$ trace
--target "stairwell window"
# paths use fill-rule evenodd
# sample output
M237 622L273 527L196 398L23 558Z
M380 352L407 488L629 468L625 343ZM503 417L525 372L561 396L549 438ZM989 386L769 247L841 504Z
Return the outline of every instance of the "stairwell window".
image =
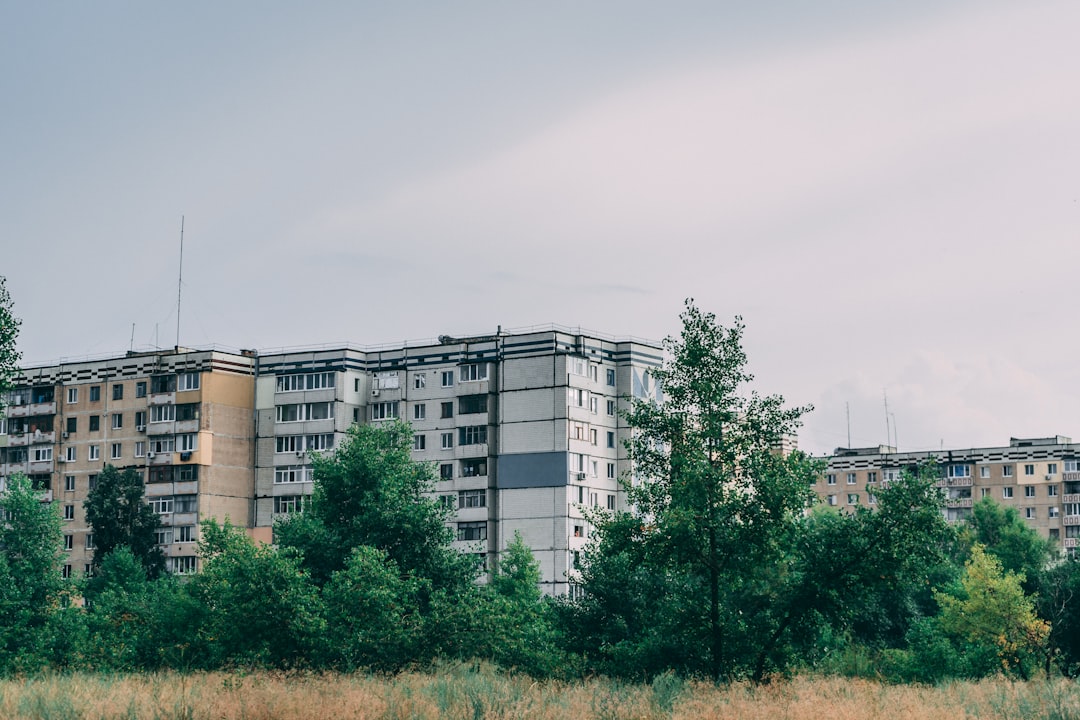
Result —
M200 373L190 372L188 373L182 373L178 375L177 390L180 391L185 391L198 390L200 387Z
M477 363L475 364L464 365L459 368L461 382L466 382L486 380L488 376L488 367L486 363Z

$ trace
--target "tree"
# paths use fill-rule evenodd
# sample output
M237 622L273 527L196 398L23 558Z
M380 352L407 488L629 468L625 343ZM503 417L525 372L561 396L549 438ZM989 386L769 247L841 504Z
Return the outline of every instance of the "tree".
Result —
M6 278L0 275L0 398L6 397L17 368L21 355L17 349L16 342L21 324L21 320L15 317L12 311L13 305L11 297L6 287ZM3 407L0 403L0 418L3 418Z
M1022 586L1023 577L1013 572L1003 570L1001 562L977 544L972 549L960 586L952 593L938 593L938 600L941 606L940 624L944 631L969 645L969 653L996 658L994 665L975 667L985 673L1000 671L1017 674L1025 679L1042 656L1049 629L1048 624L1036 615L1034 599L1025 595Z
M111 465L106 465L84 503L87 521L93 531L95 544L93 564L96 568L100 568L102 560L116 548L122 546L128 547L144 568L148 577L156 578L165 570L165 558L157 544L156 532L160 527L160 518L144 500L144 486L142 478L135 469L129 468L122 471Z
M412 433L409 424L397 421L376 426L351 425L344 440L332 454L314 458L314 494L303 513L289 516L275 526L275 536L281 547L293 547L302 553L305 566L320 587L336 572L345 568L354 549L365 546L382 550L401 574L429 579L433 588L460 588L472 582L476 575L475 561L450 547L452 536L447 526L450 511L428 495L436 483L432 465L411 461Z
M62 523L57 505L43 502L26 477L16 473L8 478L6 490L0 493L0 613L0 669L13 670L36 669L45 663L51 645L48 635L48 625L67 604L67 584L62 578Z
M1036 588L1040 574L1046 569L1055 552L1051 541L1045 539L1020 516L1016 508L1003 506L986 496L974 504L972 514L962 528L961 537L966 551L976 544L981 545L986 553L995 557L999 560L1004 570L1025 576L1025 590L1030 593Z
M705 672L718 679L742 675L763 678L773 651L803 616L773 612L790 575L792 545L821 465L798 452L780 453L783 440L795 431L806 408L785 408L781 396L742 395L752 377L746 370L741 318L726 329L687 300L680 337L665 340L668 361L651 372L663 392L663 402L636 398L625 420L634 431L629 446L634 475L644 480L625 487L635 512L594 519L602 538L594 551L586 554L585 585L590 594L600 587L617 591L621 583L600 578L597 569L620 566L631 574L643 570L671 590L642 608L652 616L643 650L655 656L674 645L684 648L675 655L688 671Z

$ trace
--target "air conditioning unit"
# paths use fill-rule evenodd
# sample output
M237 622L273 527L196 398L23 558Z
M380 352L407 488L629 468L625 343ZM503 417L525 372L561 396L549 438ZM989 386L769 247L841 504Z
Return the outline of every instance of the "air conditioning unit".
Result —
M63 431L65 432L62 432L62 438L66 439L69 437L69 433L67 431Z
M147 458L152 459L155 457L155 452L151 451L150 450L147 454Z
M578 472L577 474L576 472L576 479L580 481L584 481L586 478L586 473L582 472Z
M66 463L67 461L66 457L62 456L61 456L57 458L57 463Z
M371 396L374 397L378 397L380 394L380 390L378 386L377 385L373 385L371 389Z
M296 457L301 459L305 458L306 454L306 452L302 450L298 450L297 452L296 450Z
M181 451L180 456L181 461L189 461L191 458L192 453L190 452L182 452Z
M1048 474L1045 476L1046 480L1053 480L1055 477L1055 475L1053 474Z
M145 432L146 430L146 426L147 425L143 424L141 425L137 425L135 429L139 432Z

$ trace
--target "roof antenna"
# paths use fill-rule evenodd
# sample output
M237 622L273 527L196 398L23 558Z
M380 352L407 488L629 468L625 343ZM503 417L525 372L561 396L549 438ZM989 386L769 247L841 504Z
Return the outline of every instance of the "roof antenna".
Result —
M132 326L131 337L129 343L129 352L133 352L133 345L135 328L135 324L133 321Z
M180 261L178 277L177 321L176 324L176 350L179 351L180 329L181 296L182 282L183 241L184 231L184 217L182 214L180 233Z
M847 447L850 448L852 447L851 443L850 428L850 402L845 402L846 415L847 433Z
M892 439L887 399L887 394L885 389L883 389L884 410L886 423L886 446Z

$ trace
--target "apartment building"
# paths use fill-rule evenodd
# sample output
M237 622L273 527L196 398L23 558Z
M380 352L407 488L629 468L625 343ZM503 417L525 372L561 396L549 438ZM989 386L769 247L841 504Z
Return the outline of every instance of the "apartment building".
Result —
M938 485L946 495L945 517L951 522L961 521L970 515L973 503L984 497L991 497L998 503L1016 508L1033 528L1065 549L1076 550L1080 541L1080 446L1064 436L1011 440L1008 446L923 452L896 452L895 448L885 445L867 448L837 448L834 455L828 458L826 472L814 488L825 503L841 507L874 506L875 490L898 478L903 470L913 470L925 463L935 463L939 471Z
M253 464L254 355L178 349L151 353L132 353L119 357L30 368L22 372L8 398L4 421L0 422L0 486L12 472L26 473L45 500L60 504L64 523L65 575L88 571L93 556L93 537L84 519L83 502L105 465L135 469L145 480L147 499L163 519L159 540L172 572L187 573L197 571L196 546L199 522L210 517L248 527L252 521Z
M195 572L199 520L227 518L269 543L275 518L302 510L313 489L312 454L334 451L352 423L382 423L399 417L413 424L413 459L433 464L437 477L436 496L455 512L451 523L456 546L490 564L519 532L540 562L545 593L571 592L576 563L593 530L584 515L587 508L613 510L626 504L618 480L631 474L623 445L628 432L618 416L630 397L657 396L648 370L661 364L662 351L655 342L608 338L552 326L528 331L365 348L351 346L259 353L179 349L26 369L8 399L7 418L0 427L0 482L14 471L27 473L46 500L63 504L68 573L85 570L92 558L93 542L81 505L104 464L136 469L146 481L147 499L164 520L160 541L174 572Z
M257 404L257 462L254 512L255 536L269 541L275 516L301 510L312 489L311 452L332 451L349 425L404 419L414 426L413 457L436 467L438 498L455 511L452 524L458 548L491 560L520 532L540 564L544 591L558 595L571 591L575 563L591 532L582 510L590 507L616 509L624 503L617 479L629 470L622 442L627 432L617 415L629 396L643 397L657 391L647 372L661 362L661 351L654 342L609 339L551 327L540 331L460 338L444 336L437 341L362 349L348 347L262 354L258 357Z

